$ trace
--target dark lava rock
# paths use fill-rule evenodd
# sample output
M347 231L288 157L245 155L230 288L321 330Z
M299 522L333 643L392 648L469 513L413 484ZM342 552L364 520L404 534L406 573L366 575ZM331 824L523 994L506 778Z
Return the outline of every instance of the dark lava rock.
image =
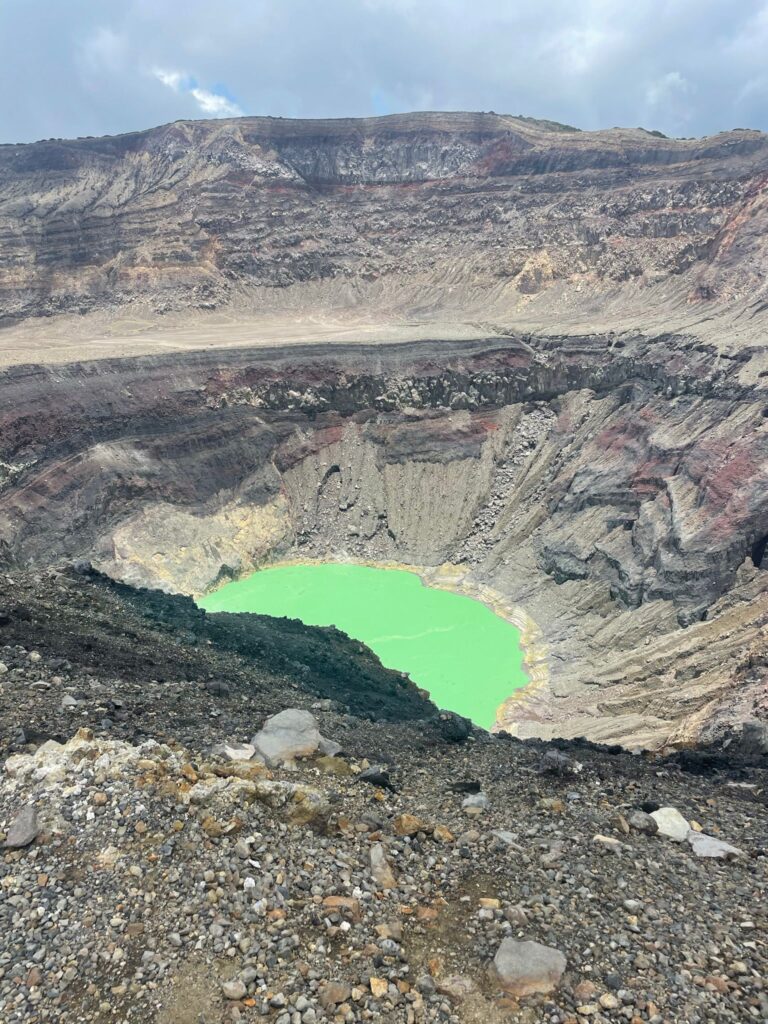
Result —
M648 813L636 810L628 817L628 823L631 829L650 835L655 835L658 831L658 825L655 819Z
M358 780L382 788L395 792L395 788L391 781L390 776L388 771L380 766L373 766L361 772L358 776Z
M230 694L230 688L224 682L216 680L205 682L204 687L207 692L215 696L222 697L228 697Z
M385 668L368 648L335 629L308 626L300 621L249 613L205 613L189 597L121 584L94 570L83 576L70 568L59 572L54 593L49 580L32 573L18 573L8 596L0 594L0 603L9 620L0 638L4 644L45 651L46 664L52 657L68 662L76 675L114 673L127 682L149 679L159 682L194 681L197 685L225 679L231 695L239 692L245 679L249 697L273 696L280 694L287 679L314 699L327 699L357 715L381 722L432 721L439 711L403 673Z
M451 784L449 787L450 791L457 793L461 793L474 794L480 792L481 788L481 784L479 781L471 780L461 780Z
M572 761L570 757L558 750L549 749L543 755L539 763L538 769L541 774L566 775L572 774L575 769Z
M746 756L768 755L768 723L752 720L744 724L739 742L739 753Z
M449 742L464 742L472 734L473 726L470 720L457 714L450 712L444 712L439 715L438 720L438 726L442 738Z

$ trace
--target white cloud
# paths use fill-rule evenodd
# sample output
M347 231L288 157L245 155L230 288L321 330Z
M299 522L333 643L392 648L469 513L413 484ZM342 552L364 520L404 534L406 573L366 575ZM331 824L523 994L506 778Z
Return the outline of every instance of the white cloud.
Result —
M544 38L544 51L554 57L561 72L578 76L588 74L622 44L621 34L610 27L575 26L562 29L553 36Z
M174 91L179 93L182 81L187 77L176 71L167 71L160 68L156 68L153 73L160 82Z
M97 27L79 43L79 57L86 70L91 73L116 72L124 66L126 60L127 48L126 40L122 35L107 27Z
M215 118L237 117L243 116L243 112L239 106L222 95L197 87L189 90L203 113Z
M690 84L679 71L672 71L658 78L649 85L646 90L646 100L650 105L655 106L666 103L674 99L678 99L690 93Z
M210 117L217 118L238 117L243 115L241 108L234 102L224 95L197 86L193 78L183 72L156 67L153 71L154 76L165 86L178 94L188 94L195 100L201 112Z

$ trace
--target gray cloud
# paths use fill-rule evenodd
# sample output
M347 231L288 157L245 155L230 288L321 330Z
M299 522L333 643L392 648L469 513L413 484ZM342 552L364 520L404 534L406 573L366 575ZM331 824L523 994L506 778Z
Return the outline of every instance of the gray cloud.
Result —
M768 127L768 0L638 0L630 6L623 0L218 0L118 0L4 0L0 6L0 142L119 133L182 118L269 114L295 117L358 116L416 109L492 110L554 119L586 128L640 125L674 135L700 135L734 127Z

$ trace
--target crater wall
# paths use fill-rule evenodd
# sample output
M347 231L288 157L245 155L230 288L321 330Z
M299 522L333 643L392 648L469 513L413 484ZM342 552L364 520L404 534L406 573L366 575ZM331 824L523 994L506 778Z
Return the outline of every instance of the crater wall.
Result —
M697 325L699 331L729 310L731 326L750 336L766 306L768 138L760 132L739 130L704 139L668 139L638 128L583 132L550 122L486 113L418 113L357 120L294 121L264 117L177 123L118 137L0 146L0 323L21 327L18 339L43 338L59 330L50 320L64 317L63 336L71 347L77 338L133 337L181 322L188 330L232 332L233 320L275 313L277 328L300 316L305 332L318 321L410 324L438 319L562 329L565 324L645 330ZM35 358L52 358L44 343Z
M768 527L766 405L761 348L730 360L690 336L518 336L457 343L215 351L74 364L11 367L0 374L0 557L9 568L85 558L120 580L194 594L279 556L399 561L419 567L454 564L465 587L491 587L537 622L546 647L549 673L501 708L498 725L520 735L581 735L639 746L682 744L732 733L766 712L764 633L768 608L764 548Z

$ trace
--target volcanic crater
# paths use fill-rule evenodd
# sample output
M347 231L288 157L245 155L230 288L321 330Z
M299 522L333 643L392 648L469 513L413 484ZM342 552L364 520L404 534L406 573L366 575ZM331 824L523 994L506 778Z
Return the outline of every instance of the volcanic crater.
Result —
M115 139L0 147L0 288L4 309L0 382L0 559L8 572L83 562L131 586L195 596L255 568L284 559L353 561L414 567L426 581L476 595L520 625L531 683L500 707L495 727L521 737L577 737L650 749L730 739L765 719L768 524L764 237L768 139L753 131L694 141L664 140L640 131L581 133L563 126L493 115L410 115L362 122L294 123L263 119L176 125Z

